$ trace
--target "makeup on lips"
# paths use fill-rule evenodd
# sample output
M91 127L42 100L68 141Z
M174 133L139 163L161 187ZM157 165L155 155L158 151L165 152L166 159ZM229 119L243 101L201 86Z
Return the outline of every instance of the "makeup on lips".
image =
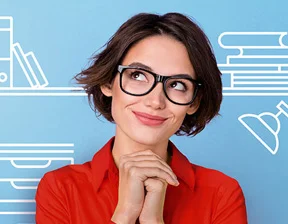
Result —
M155 116L145 113L137 112L133 111L133 112L138 120L145 125L152 126L157 126L163 124L167 118L164 118L159 116Z

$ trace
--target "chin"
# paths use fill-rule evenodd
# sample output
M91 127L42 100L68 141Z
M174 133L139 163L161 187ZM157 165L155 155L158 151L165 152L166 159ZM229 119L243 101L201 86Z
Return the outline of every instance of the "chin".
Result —
M163 141L168 141L169 138L158 132L159 133L155 133L154 131L145 130L147 131L142 131L130 133L130 138L134 140L134 141L139 143L140 144L149 146L153 146L158 144Z

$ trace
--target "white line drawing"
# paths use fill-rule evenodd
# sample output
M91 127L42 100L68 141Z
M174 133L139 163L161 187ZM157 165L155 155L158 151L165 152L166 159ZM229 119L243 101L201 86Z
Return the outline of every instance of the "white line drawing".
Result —
M234 55L227 55L225 64L218 64L218 66L223 75L222 78L227 78L229 85L224 85L223 90L223 96L288 96L288 70L286 69L288 66L288 54L279 54L280 50L287 50L288 48L283 42L283 38L287 35L287 32L224 32L218 36L218 44L224 49L231 49L238 50L240 54ZM241 40L248 38L267 41L267 45L260 42L248 44L240 44ZM269 54L263 55L259 54L259 50L265 52L266 49L278 51L277 55ZM236 42L238 44L224 44L223 40L225 37ZM247 55L245 54L248 49L253 50L258 49L258 54Z
M264 112L258 115L254 114L245 114L241 115L238 119L257 140L273 155L274 155L278 152L279 146L279 141L278 134L280 130L281 126L279 118L278 119L279 115L284 114L288 119L288 106L284 101L280 101L276 107L277 107L279 111L276 115L270 112ZM254 131L245 120L245 119L249 118L253 118L258 119L265 128L274 136L275 140L275 147L271 147L270 145L266 143L264 139L259 136L259 134ZM273 118L276 123L276 130L274 129L263 119L266 116Z
M9 38L6 38L7 44L9 49L6 56L0 55L0 61L9 63L9 68L5 70L5 68L0 67L0 96L86 96L84 89L80 87L46 87L50 84L42 68L35 55L32 51L25 54L19 42L14 43L13 34L14 25L13 24L13 16L0 16L0 21L4 24L2 28L0 25L0 36L2 33L5 38L8 34ZM13 55L15 55L16 59L20 66L30 86L28 87L17 87L14 85L14 81L17 77L13 72L14 63L13 59ZM1 39L2 45L6 43Z
M37 213L35 212L0 212L0 215L34 215ZM26 203L25 201L24 203Z
M37 186L40 180L40 178L0 178L0 182L10 182L11 186L15 189L20 190L34 190L32 189L36 190L37 188ZM20 182L24 182L27 183L25 182L37 183L37 185L31 186L19 186L16 184ZM0 201L3 201L1 198Z
M13 52L17 59L29 83L32 88L42 88L48 85L49 83L46 77L33 52L30 52L26 54L25 55L19 43L15 43L14 45L13 43ZM40 84L39 80L36 76L35 72L32 67L28 59L28 56L32 57L39 71L41 76L44 81L44 84ZM28 69L26 67L27 65Z
M20 45L20 43L17 43L13 44L13 18L8 16L3 17L1 16L0 15L0 19L2 22L6 22L6 27L8 23L8 27L3 28L1 29L0 27L0 32L8 32L9 34L9 57L4 58L2 57L3 61L7 60L10 64L10 72L6 73L2 72L2 78L0 79L0 83L5 83L8 79L8 75L10 78L10 83L9 88L13 89L14 85L13 80L14 75L13 74L13 67L14 63L13 58L13 54L14 54L22 69L29 83L32 88L39 88L44 87L48 85L48 81L46 78L44 73L33 52L29 52L25 55ZM36 71L39 71L41 78L44 83L40 83L39 81L39 77L36 76ZM29 61L36 65L36 70L35 67L33 69L30 62ZM0 85L0 89L3 88Z
M10 78L9 83L12 88L13 86L13 54L11 44L12 46L13 40L13 18L9 16L2 16L1 18L0 16L0 20L6 21L6 27L0 27L0 32L8 33L9 35L9 53L6 57L1 55L0 60L1 61L7 61L9 64L9 70L7 71L1 71L0 69L0 84L1 82L5 82L8 80L8 76L10 76Z
M22 170L29 169L35 169L40 170L44 169L49 168L53 161L66 161L70 164L74 164L74 157L73 159L74 151L73 149L74 145L73 143L0 143L0 163L5 161L9 161L12 166L16 169ZM7 210L0 210L0 215L35 215L35 211L31 210L32 211L24 211L16 207L20 204L25 204L24 207L29 208L33 205L35 207L35 199L21 199L17 196L22 197L22 193L23 191L23 196L30 197L29 195L26 195L27 192L36 191L38 185L41 179L42 178L28 178L24 177L18 178L14 177L8 178L0 177L0 183L3 182L9 183L9 189L7 189L5 184L5 189L0 189L8 192L12 189L19 191L19 195L13 192L16 199L7 198L0 198L0 205L6 207L6 203L11 204L11 211L9 206ZM42 164L30 164L38 161ZM48 170L43 170L44 174ZM25 164L21 164L21 162L25 162ZM12 192L9 193L13 196Z
M230 76L230 85L223 87L223 96L288 96L288 83L284 81L288 76L288 55L245 55L245 50L251 49L266 50L264 49L281 50L287 50L288 48L283 42L283 38L287 35L287 32L224 32L219 35L218 40L219 45L224 49L234 49L239 50L239 54L227 56L225 64L217 64L224 77ZM0 20L5 20L9 21L9 26L0 28L0 32L9 32L10 36L9 42L10 46L10 52L9 57L0 58L0 60L10 62L10 73L0 71L0 84L7 82L10 78L10 87L0 87L0 96L86 96L85 90L81 87L48 87L49 83L38 61L33 52L29 52L25 54L19 43L13 43L13 17L9 16L0 16ZM276 38L273 44L263 45L228 45L224 44L222 39L225 37L233 38L242 36L249 37L257 36L257 38L272 37ZM14 54L22 69L31 87L16 87L12 84L15 77L13 74L13 54ZM255 63L251 60L263 58L269 60L265 63ZM247 59L249 63L231 63L232 59L237 60ZM273 63L273 59L287 59L285 63ZM272 82L273 79L280 80L276 82ZM268 74L265 76L262 74Z
M11 163L13 167L23 169L21 168L37 169L41 169L49 167L51 165L52 161L70 161L72 165L73 163L74 165L74 158L70 157L52 157L48 158L44 157L24 157L26 158L20 157L0 157L0 161L3 160L9 160ZM46 164L42 165L19 165L15 162L17 161L47 161Z
M59 143L61 144L57 143L0 143L0 147L74 147L74 144L72 143ZM54 150L57 151L59 150Z
M34 199L30 199L16 200L10 199L8 200L0 200L0 204L2 203L7 204L7 203L15 205L24 203L27 204L27 208L28 206L29 205L34 204L36 203ZM34 211L0 211L0 215L34 215L37 213Z
M288 49L288 45L287 47L284 43L283 45L283 39L287 34L287 32L223 32L218 38L218 42L221 47L225 49L239 49L241 54L243 54L243 49L279 49L285 48L283 49ZM280 37L275 41L278 41L278 44L273 46L274 45L263 45L255 46L251 45L235 46L228 46L223 44L222 42L222 38L225 36L244 36L242 35L255 36L253 35L260 37L272 35L272 36L276 35Z
M38 184L40 180L39 178L0 178L0 182L10 182L11 185L14 189L19 190L34 190L34 192L37 188L37 186L19 186L16 184L14 183L19 182L34 182ZM34 204L36 203L34 199L0 199L0 204L2 203L6 204L7 203L15 205L23 203L27 204ZM35 211L0 211L0 215L24 215L35 214Z
M0 150L0 154L3 153L38 153L36 154L41 153L74 153L74 150Z

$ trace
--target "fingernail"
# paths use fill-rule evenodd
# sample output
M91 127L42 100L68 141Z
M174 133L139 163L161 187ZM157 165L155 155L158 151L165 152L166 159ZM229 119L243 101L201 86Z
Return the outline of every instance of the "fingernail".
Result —
M178 186L180 184L178 180L173 181L175 182L176 186Z

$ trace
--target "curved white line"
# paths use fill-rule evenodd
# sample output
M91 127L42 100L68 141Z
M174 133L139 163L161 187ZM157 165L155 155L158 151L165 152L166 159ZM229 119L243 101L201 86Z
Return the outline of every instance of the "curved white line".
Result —
M243 56L244 53L243 48L239 48L238 50L240 51L238 55L236 56Z
M239 54L240 57L243 53L243 51L242 47L236 46L227 46L222 43L222 38L226 35L230 35L229 32L224 32L220 34L218 38L218 43L222 48L227 49L238 49L240 53Z
M287 34L287 32L282 34L281 35L279 38L279 42L280 46L287 47L287 45L283 44L283 39Z
M283 37L288 34L286 33L288 32L224 32L220 34L218 38L218 43L222 48L227 49L237 49L241 51L239 52L243 51L243 48L255 48L255 49L259 48L259 46L226 46L222 43L222 39L224 36L247 35L279 35L279 40L280 48L287 48L287 45L284 45L282 41ZM261 49L262 48L272 48L276 46L260 46Z
M218 38L218 43L222 48L226 48L225 47L222 43L222 37L225 36L225 32L224 32L220 34Z
M48 160L48 162L46 164L42 165L18 165L13 161L15 160L10 160L11 164L16 168L33 168L31 169L36 168L46 168L50 166L52 161L53 160Z
M274 132L276 136L279 132L281 127L281 126L280 122L278 118L275 114L268 112L264 112L258 115L260 116L259 118L265 115L271 116L275 119L277 123L277 127L276 131L272 130L272 128L261 118L262 121L261 122L263 121L264 122L263 124L268 128L270 132Z
M26 190L37 189L37 186L17 186L14 181L10 181L10 183L14 189L17 189L24 190L22 189Z
M3 83L7 81L8 77L6 73L2 72L0 72L0 78L0 82L4 82ZM3 77L2 79L1 77L2 75Z
M244 114L240 116L239 115L238 119L247 129L259 142L260 140L260 142L271 154L275 155L277 153L279 146L279 142L278 135L277 135L272 132L271 132L274 136L276 141L276 145L274 150L261 139L243 120L242 118L247 117L253 117L259 119L259 115L251 114ZM262 124L262 121L265 123L263 123L266 127L266 122L263 121L263 119L261 119L260 121Z

